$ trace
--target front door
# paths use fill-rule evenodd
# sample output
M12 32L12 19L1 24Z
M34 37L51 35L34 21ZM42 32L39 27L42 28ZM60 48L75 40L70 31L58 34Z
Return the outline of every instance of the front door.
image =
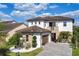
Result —
M55 43L56 39L56 33L52 33L51 36L51 41L54 41Z

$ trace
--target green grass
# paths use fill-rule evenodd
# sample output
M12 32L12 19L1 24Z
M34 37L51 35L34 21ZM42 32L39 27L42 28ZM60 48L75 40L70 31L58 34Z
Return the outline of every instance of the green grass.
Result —
M39 48L33 51L29 52L20 53L20 56L34 56L40 53L43 49L44 48ZM10 56L16 56L16 53L12 52L8 52L7 55Z
M72 55L75 56L79 56L79 48L75 49L77 48L72 48Z
M0 45L0 56L16 56L16 53L15 52L11 52L10 53L9 48L12 46L14 45L9 45L5 43L6 44ZM37 49L30 52L28 52L20 53L20 56L34 56L41 52L43 49L44 48L37 48Z

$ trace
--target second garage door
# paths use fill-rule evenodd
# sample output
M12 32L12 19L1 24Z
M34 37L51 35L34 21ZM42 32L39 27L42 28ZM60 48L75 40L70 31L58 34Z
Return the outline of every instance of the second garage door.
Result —
M42 38L42 45L45 45L48 41L48 35L43 35Z

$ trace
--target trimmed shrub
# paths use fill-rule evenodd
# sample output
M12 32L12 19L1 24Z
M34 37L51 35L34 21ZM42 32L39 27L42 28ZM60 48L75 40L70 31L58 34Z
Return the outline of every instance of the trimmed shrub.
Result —
M36 47L37 45L36 38L37 40L36 36L33 36L32 45L32 47Z

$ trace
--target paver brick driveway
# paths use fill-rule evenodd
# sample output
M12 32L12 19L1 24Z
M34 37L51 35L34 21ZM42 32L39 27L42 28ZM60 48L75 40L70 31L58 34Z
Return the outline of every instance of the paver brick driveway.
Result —
M44 50L42 52L37 55L38 56L71 56L72 54L72 50L68 43L56 43L53 42L49 43L44 46Z

